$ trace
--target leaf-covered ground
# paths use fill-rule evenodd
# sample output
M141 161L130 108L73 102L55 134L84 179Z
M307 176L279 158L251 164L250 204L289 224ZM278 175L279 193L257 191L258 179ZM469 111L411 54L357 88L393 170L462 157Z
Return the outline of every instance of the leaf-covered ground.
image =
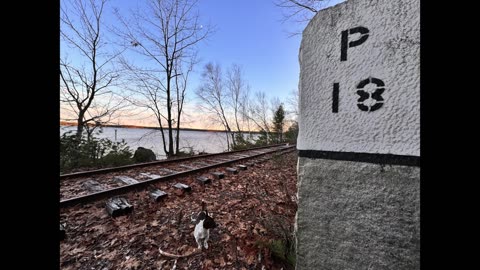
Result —
M290 239L297 207L296 200L296 170L297 156L295 151L285 155L278 156L233 175L220 168L212 171L225 171L225 178L203 186L194 179L201 174L153 185L150 189L158 188L170 194L160 202L155 202L149 195L147 190L133 192L123 195L135 208L129 215L112 218L106 213L104 201L61 209L61 222L66 224L66 238L60 242L60 261L61 269L230 269L291 269L285 262L274 258L271 251L272 241ZM192 213L200 211L202 199L207 203L207 208L219 226L210 232L209 249L184 258L176 259L162 256L158 249L175 254L188 254L196 250L197 246L193 234L195 224L191 219ZM178 181L192 186L192 192L183 192L172 187Z

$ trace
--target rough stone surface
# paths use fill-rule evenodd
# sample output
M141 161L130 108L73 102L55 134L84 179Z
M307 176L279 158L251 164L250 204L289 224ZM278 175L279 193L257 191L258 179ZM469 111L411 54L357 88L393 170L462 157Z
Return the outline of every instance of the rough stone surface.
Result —
M382 165L355 162L300 158L298 165L299 180L298 187L298 208L296 222L297 252L297 270L310 269L401 269L409 270L420 269L420 167Z
M300 65L299 134L297 144L298 150L344 151L349 152L383 153L420 156L420 38L419 13L420 1L416 0L351 0L321 11L310 21L303 34L299 56ZM380 79L385 83L382 107L374 111L363 111L358 108L357 103L360 97L357 93L357 86L361 81L371 77ZM359 26L367 28L369 32L366 41L360 45L347 48L347 61L341 61L342 32ZM339 84L338 103L338 113L332 113L333 93L334 82ZM349 42L360 39L360 34L352 34L347 36ZM365 91L372 93L375 85L371 83L365 86ZM366 102L371 104L376 102L370 97Z

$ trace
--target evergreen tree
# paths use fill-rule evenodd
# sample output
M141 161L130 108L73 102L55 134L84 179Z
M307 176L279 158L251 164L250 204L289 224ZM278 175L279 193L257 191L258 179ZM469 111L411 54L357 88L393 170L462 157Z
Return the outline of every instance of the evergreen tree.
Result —
M283 141L283 128L285 120L285 112L283 108L283 104L280 104L278 108L275 112L273 120L273 131L276 135L275 136L278 144L279 143Z

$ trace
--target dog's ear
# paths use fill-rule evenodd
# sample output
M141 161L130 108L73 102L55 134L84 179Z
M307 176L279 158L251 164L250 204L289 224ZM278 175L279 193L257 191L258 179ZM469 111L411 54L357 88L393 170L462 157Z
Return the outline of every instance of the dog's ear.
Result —
M203 211L199 213L196 221L199 222L197 221L204 220L206 218L205 211L204 213Z
M202 211L206 211L206 204L203 200L202 203Z
M214 218L212 218L208 216L205 218L204 225L203 223L204 228L208 229L212 229L217 227L217 225L213 219Z

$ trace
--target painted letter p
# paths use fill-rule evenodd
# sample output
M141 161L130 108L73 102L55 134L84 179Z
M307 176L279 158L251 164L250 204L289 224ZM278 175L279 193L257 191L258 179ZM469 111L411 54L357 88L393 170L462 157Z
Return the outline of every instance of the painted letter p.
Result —
M347 52L348 48L354 47L359 45L363 43L367 40L369 32L367 28L359 26L360 27L357 27L342 31L341 36L341 61L346 61L347 59ZM352 41L348 42L348 36L357 33L361 35L359 39Z

